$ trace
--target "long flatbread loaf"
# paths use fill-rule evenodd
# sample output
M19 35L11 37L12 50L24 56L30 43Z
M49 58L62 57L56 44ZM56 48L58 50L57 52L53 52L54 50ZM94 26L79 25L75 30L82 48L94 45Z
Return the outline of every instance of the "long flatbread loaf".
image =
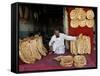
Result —
M76 38L78 39L74 41L70 41L70 52L75 55L80 54L91 54L91 40L89 36L84 35L80 34L78 38Z
M84 38L85 42L86 42L84 46L85 46L85 54L91 54L91 44L90 37L86 36Z
M23 18L23 15L22 8L23 7L19 6L19 17L22 18Z
M44 46L42 41L42 37L39 37L37 41L37 45L39 45L37 47L38 51L41 55L46 56L46 50Z
M39 60L43 57L41 56L46 56L47 50L44 46L42 41L42 37L40 37L36 35L33 37L34 36L25 38L23 40L19 40L19 56L22 61L29 64L34 63L35 63L36 60Z
M30 47L32 51L32 52L36 59L40 60L41 59L41 55L38 51L37 46L37 42L35 38L33 41L32 39L30 43Z
M83 43L84 45L83 37L84 36L80 34L78 39L77 42L77 48L78 54L84 54L84 48Z
M70 41L70 49L71 53L77 55L77 52L76 41Z
M22 44L20 46L19 51L19 55L22 61L26 63L34 63L35 62L35 58L32 53L32 52L29 47L29 45L30 47L29 42L25 41L26 42L22 42Z

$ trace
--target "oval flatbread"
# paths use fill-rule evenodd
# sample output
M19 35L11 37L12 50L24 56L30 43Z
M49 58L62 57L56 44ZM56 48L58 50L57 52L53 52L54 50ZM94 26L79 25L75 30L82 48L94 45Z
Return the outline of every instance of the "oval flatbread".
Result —
M71 22L70 26L73 28L77 28L79 25L79 21L77 20L71 20Z
M86 22L86 26L90 28L94 27L95 21L94 23L94 19L88 20L87 18Z
M70 18L73 19L77 19L77 10L73 9L70 13Z
M88 10L87 13L87 19L94 19L94 15L95 17L93 10Z
M61 66L64 67L71 67L73 64L73 56L69 55L65 56L58 56L54 58L54 60L59 61Z

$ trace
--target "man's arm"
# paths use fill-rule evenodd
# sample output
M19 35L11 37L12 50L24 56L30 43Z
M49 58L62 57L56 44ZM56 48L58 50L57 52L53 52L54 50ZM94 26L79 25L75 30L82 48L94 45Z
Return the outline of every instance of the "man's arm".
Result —
M53 48L54 38L52 37L49 43L49 52L50 50L49 54L52 54L53 52Z
M53 45L54 41L54 40L53 36L49 42L49 47Z
M67 40L76 40L77 37L73 36L70 36L63 34L64 39Z

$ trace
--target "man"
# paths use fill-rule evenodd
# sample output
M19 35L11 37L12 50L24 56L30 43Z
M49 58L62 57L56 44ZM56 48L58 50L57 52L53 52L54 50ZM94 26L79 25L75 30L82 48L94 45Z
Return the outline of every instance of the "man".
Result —
M51 38L51 39L49 43L50 50L54 52L56 54L64 54L65 52L65 47L64 40L76 40L76 37L72 36L69 36L62 33L61 34L57 28L54 32L54 34Z

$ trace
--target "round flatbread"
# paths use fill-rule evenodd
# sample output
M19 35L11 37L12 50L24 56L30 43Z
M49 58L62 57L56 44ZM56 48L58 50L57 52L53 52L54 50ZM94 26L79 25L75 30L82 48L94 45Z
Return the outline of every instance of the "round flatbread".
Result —
M73 57L69 55L67 56L63 56L61 59L60 65L64 67L71 67L73 63Z
M83 8L79 8L77 9L78 13L77 17L79 20L83 20L86 19L86 13Z
M80 68L80 67L84 67L87 63L86 57L82 55L77 55L75 56L74 57L74 66Z
M73 9L74 10L71 10L70 14L70 18L73 19L77 19L77 10Z
M80 27L85 27L86 25L86 19L82 20L80 20L79 23Z
M71 20L71 24L70 24L72 28L77 28L79 25L79 20Z
M87 19L94 19L94 15L95 17L93 10L88 10L87 13Z
M86 26L90 28L94 27L95 21L94 23L94 19L88 20L87 18L86 22Z

